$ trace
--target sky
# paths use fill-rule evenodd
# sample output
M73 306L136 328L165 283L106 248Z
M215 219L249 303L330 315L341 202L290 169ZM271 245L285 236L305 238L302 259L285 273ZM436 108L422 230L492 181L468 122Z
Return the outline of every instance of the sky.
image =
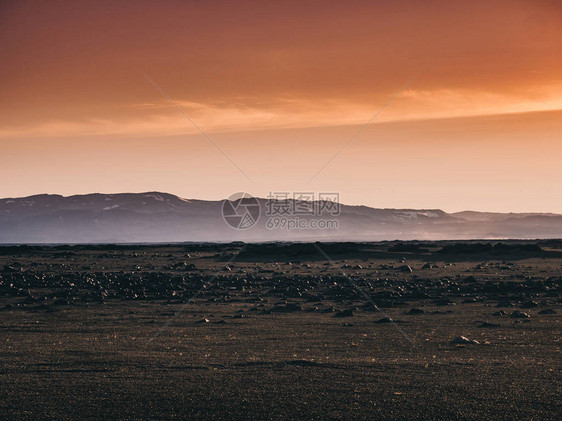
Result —
M4 0L0 4L0 197L18 197L43 193L71 194L164 191L188 198L219 200L241 190L263 198L270 192L338 192L342 203L383 207L562 213L562 2L556 0L462 1L282 1L48 1Z

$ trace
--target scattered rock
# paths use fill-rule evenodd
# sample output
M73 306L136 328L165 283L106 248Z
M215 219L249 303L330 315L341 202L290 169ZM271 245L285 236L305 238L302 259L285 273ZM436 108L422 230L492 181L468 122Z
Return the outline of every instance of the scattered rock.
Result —
M492 316L500 317L501 316L505 316L506 314L507 313L503 310L500 310L500 311L493 313Z
M500 324L492 323L484 321L479 326L479 327L484 328L497 328L502 326Z
M70 304L69 300L68 300L64 298L57 298L59 299L54 299L56 300L52 303L55 305L68 305Z
M347 310L342 310L335 313L333 317L339 318L348 317L352 317L353 315L353 310L351 309L345 309Z
M410 266L406 265L403 265L398 267L398 270L405 273L411 273L413 272Z
M22 272L22 268L20 267L15 267L20 265L12 264L14 265L5 265L3 269L4 274L5 273L9 273Z
M412 308L407 312L404 314L411 315L416 315L425 313L426 312L422 309L418 308Z
M472 344L480 344L480 342L476 340L472 340L466 337L462 336L458 336L451 341L452 344L459 344L463 345Z
M557 312L555 310L551 309L545 309L540 311L539 310L538 314L543 315L550 315L557 314Z
M516 310L511 313L511 318L530 318L530 317L527 313L520 311Z
M285 305L279 305L274 307L269 311L274 312L282 312L287 313L299 311L303 311L303 307L299 304L291 303L289 303Z
M526 309L530 308L534 308L538 306L538 303L534 301L526 301L522 303L521 303L520 307Z
M395 320L389 317L385 317L383 318L378 320L373 323L378 324L396 323L401 323L403 322L399 320Z
M434 304L438 306L445 306L456 305L456 303L452 300L449 298L442 298L440 299L434 300Z

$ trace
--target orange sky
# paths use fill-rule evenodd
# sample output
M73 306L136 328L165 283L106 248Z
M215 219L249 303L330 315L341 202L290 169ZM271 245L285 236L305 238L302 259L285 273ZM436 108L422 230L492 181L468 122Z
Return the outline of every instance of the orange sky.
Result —
M339 191L343 202L381 207L438 207L446 210L549 211L562 213L562 21L562 1L520 1L475 1L383 1L311 2L147 1L123 2L53 1L4 1L0 3L0 107L0 198L48 192L62 194L161 190L192 198L220 199L242 189L263 197L270 191ZM373 114L414 75L415 79L381 114L308 185L308 181ZM146 80L145 71L209 136L253 180L253 184Z

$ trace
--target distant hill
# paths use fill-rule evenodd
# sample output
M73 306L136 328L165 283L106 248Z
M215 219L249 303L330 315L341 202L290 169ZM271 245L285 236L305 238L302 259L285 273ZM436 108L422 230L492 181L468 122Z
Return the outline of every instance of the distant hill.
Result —
M58 195L39 195L20 198L0 199L0 243L87 243L202 242L257 241L319 241L411 240L510 238L562 238L562 215L533 213L492 213L468 211L449 214L439 209L382 209L359 206L340 205L339 215L325 215L321 218L308 215L297 215L300 221L309 224L311 220L326 219L337 221L338 228L316 229L287 229L283 226L275 229L268 225L268 204L266 199L257 199L261 213L257 223L245 230L237 230L228 225L222 217L224 201L187 200L167 193L150 192L134 194L93 194L65 197ZM317 210L321 202L306 202ZM295 218L290 215L279 215L278 217ZM282 203L296 205L293 201Z

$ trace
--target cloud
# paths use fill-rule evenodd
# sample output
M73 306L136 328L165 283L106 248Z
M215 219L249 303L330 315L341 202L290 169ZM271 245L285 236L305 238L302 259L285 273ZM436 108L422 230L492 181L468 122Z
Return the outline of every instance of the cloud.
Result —
M381 97L370 103L336 99L307 99L286 97L269 99L261 99L254 97L236 97L228 99L216 100L211 103L201 103L177 99L176 104L205 132L211 133L293 128L322 127L365 124L389 98ZM503 94L484 91L444 89L429 90L417 89L407 89L398 97L377 117L376 122L419 120L542 111L562 109L562 84L533 90L532 95L514 94ZM200 131L166 99L154 102L122 105L122 108L138 109L138 117L132 117L129 111L120 118L92 118L74 121L56 120L47 121L23 127L8 127L0 130L0 138L62 138L78 136L109 135L142 136L196 134Z

